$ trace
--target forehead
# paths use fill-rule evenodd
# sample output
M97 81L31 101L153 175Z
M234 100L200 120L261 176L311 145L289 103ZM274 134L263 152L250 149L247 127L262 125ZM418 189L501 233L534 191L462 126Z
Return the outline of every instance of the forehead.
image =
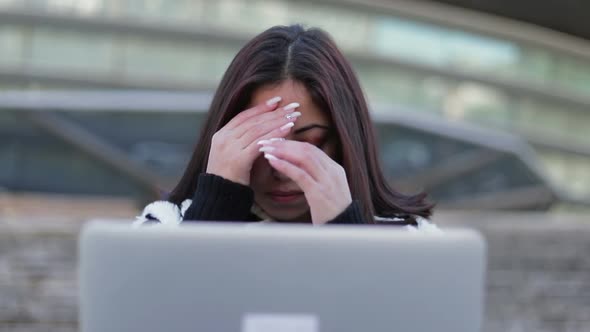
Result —
M267 100L279 95L282 99L278 107L285 106L293 102L297 102L301 106L296 110L302 113L301 117L295 122L294 130L313 123L329 126L331 124L327 113L319 108L313 101L305 86L294 80L288 79L277 84L267 85L261 87L254 91L250 105L250 107L263 103Z

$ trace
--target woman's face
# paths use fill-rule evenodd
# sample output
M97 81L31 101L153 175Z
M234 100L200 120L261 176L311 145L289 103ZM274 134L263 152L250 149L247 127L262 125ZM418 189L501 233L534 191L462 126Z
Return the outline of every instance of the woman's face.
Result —
M336 155L337 141L333 134L332 124L326 114L314 104L305 86L298 82L291 80L286 80L277 85L264 86L255 91L249 107L262 103L275 96L283 97L279 108L295 101L301 105L297 110L303 114L295 121L295 125L285 139L307 142L317 146L333 159ZM310 221L309 207L302 191L297 184L287 177L273 169L261 153L254 163L251 172L250 185L254 192L255 203L274 220L281 221Z

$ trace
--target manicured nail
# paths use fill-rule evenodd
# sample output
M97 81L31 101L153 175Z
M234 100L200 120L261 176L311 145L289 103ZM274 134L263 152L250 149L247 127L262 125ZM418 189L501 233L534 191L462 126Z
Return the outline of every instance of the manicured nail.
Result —
M271 160L278 160L278 158L271 154L267 153L265 153L264 156L266 159Z
M290 122L286 124L281 127L280 128L281 131L286 131L290 129L290 128L294 126L294 122Z
M282 98L278 96L272 98L267 101L266 100L266 105L268 106L272 106L276 104L282 100Z
M264 145L271 144L276 141L283 141L286 139L284 138L271 138L267 140L261 140L256 143L259 145Z
M289 104L284 107L283 108L284 111L289 112L294 109L300 106L300 104L296 102L294 102Z
M295 119L300 116L303 115L299 112L293 112L285 116L287 119L292 120L290 119Z
M261 145L270 144L271 142L271 140L261 140L257 142L257 145Z
M264 146L259 149L259 152L263 152L267 153L272 152L276 149L275 148L271 146Z

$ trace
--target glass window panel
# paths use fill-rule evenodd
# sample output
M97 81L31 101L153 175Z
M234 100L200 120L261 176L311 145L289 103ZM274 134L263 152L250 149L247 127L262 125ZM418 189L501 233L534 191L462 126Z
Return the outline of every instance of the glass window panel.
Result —
M161 20L173 20L176 22L180 22L192 19L194 23L203 4L201 1L185 0L130 0L122 2L117 0L111 1L108 4L115 8L115 13L124 16L128 16L139 17L144 19Z
M577 196L582 197L590 197L590 157L579 157L573 157L569 166L569 178L567 182L569 186L572 193Z
M284 1L252 1L243 3L239 6L230 0L220 1L219 16L218 22L220 29L229 26L234 26L242 34L257 34L275 25L283 25L293 23L289 14L288 4ZM226 11L230 13L229 16L225 14Z
M145 39L129 39L125 54L126 73L130 75L135 75L155 77L160 77L171 80L206 82L217 82L221 77L236 51L235 49L204 44L194 44L190 45L178 43L156 42Z
M20 83L16 83L12 84L5 82L0 82L0 91L10 91L21 90L25 90L26 88L25 84Z
M537 111L536 107L536 103L530 98L523 98L515 102L515 113L517 113L516 120L513 124L513 128L519 129L525 132L529 132L533 133L538 132L539 128L535 120Z
M404 20L388 17L378 17L373 24L375 35L373 42L370 49L377 54L408 60L413 62L418 61L424 63L435 65L442 65L444 62L443 45L438 31L417 22ZM430 51L424 52L425 48Z
M304 25L318 27L326 30L343 50L366 50L367 38L369 34L369 24L371 20L370 14L326 5L314 4L313 6L306 3L295 3L290 7L289 14L290 21L303 23Z
M559 61L556 65L555 72L555 77L564 88L580 90L590 92L590 66L587 61L583 61L567 57L559 57Z
M0 53L0 65L6 65L11 66L20 64L22 60L22 56L23 38L24 40L23 31L24 27L0 25L0 50L2 50Z
M319 26L329 31L344 50L361 50L374 54L445 68L459 68L464 71L530 82L546 84L550 88L555 85L582 92L590 92L590 59L578 59L554 50L545 49L479 34L385 14L378 14L349 7L305 2L275 1L203 0L25 0L36 8L89 15L109 15L122 18L129 17L160 21L170 24L187 24L212 26L231 32L248 35L256 34L273 25L301 22L311 26ZM0 4L14 4L17 0L0 0Z
M446 49L445 53L446 63L463 70L474 69L481 69L487 72L489 71L508 66L514 66L518 59L518 47L513 43L505 40L501 40L475 35L471 33L458 31L444 36L443 42ZM441 28L441 32L445 32Z
M66 30L42 28L36 28L33 34L31 46L31 57L30 62L33 66L49 68L63 69L71 69L83 71L106 71L110 70L112 60L113 46L114 40L109 36L105 36L96 34L82 33L70 30Z
M426 78L418 73L405 70L399 68L362 65L356 66L360 82L371 104L377 105L379 104L412 107L421 111L439 111L437 96L435 94L431 99L423 98L424 92L421 88L422 85L428 82Z
M564 190L570 194L580 197L588 197L590 194L590 157L577 156L563 153L541 151L539 155L546 169L547 173L554 182Z
M125 13L125 8L126 2L118 0L103 0L102 2L103 9L103 13L105 16L112 17L122 17L127 16L127 13Z
M588 131L590 127L590 112L586 111L571 111L567 116L567 130L564 131L568 137L573 143L582 144L590 148L590 140Z
M372 19L375 31L371 40L369 51L373 53L391 57L415 63L421 63L439 67L459 68L463 71L490 74L497 77L506 77L522 81L546 84L550 87L554 85L561 85L571 89L582 91L590 91L590 59L574 59L560 52L521 45L511 41L492 38L472 33L450 29L417 21L406 20L390 16L377 16ZM556 59L560 60L558 65Z
M409 111L420 111L443 116L451 120L465 121L507 129L511 127L513 117L510 98L500 91L483 85L469 82L458 82L440 77L427 75L412 71L399 68L362 65L356 65L361 83L371 103L377 105L381 104L402 106Z
M567 131L568 119L572 111L560 105L553 105L537 100L530 98L523 98L523 101L517 110L520 114L518 123L515 124L515 129L523 129L527 132L547 137L553 136L562 138L568 135Z
M11 7L24 4L22 0L0 0L0 7Z
M426 112L441 115L451 120L461 120L516 133L530 133L563 140L565 139L587 145L588 141L584 134L590 126L590 114L584 109L578 109L525 96L508 95L501 90L484 85L471 82L460 82L442 77L432 76L406 69L363 64L355 64L362 86L371 104L378 105L402 106L401 110Z
M456 89L449 92L445 101L444 108L445 117L452 120L460 120L501 128L507 128L509 125L509 111L507 105L507 98L500 92L482 85L468 82L464 82L457 85Z
M62 13L73 13L79 15L98 15L102 10L103 0L26 0L27 5L37 10Z
M520 53L519 61L512 66L507 66L502 73L506 75L523 81L527 81L539 84L544 83L550 83L552 79L555 62L554 56L547 51L528 47L519 49Z
M538 156L542 163L542 166L546 174L552 182L562 187L563 188L564 184L568 182L567 174L568 176L567 165L567 158L562 154L557 153L548 151L539 150Z
M224 0L220 1L206 1L201 8L202 12L199 24L212 26L227 31L232 31L240 35L255 35L275 25L284 25L290 22L288 4L284 1L243 1Z
M238 51L239 50L227 47L221 47L208 47L202 48L198 71L194 74L202 81L209 81L217 83L221 80L222 76Z
M390 17L374 17L375 38L371 44L371 49L378 54L392 56L414 62L420 62L432 65L441 66L450 65L459 66L463 69L469 68L492 69L509 64L513 64L517 61L518 49L516 45L510 42L476 35L466 32L444 28L419 22Z

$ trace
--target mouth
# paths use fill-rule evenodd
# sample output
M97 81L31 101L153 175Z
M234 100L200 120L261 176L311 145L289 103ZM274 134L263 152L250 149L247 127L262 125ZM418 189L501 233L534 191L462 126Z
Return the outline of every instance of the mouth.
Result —
M304 193L300 191L271 191L273 192L268 192L268 194L272 201L279 203L289 203L297 201L304 198Z

